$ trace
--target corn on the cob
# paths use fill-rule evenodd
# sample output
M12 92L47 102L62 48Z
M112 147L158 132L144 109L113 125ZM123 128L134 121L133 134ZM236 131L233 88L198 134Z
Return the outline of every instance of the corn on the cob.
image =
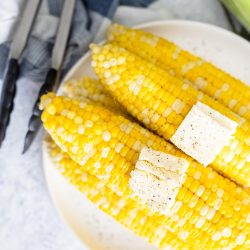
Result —
M125 109L105 90L103 86L100 82L99 80L87 76L80 79L71 79L64 83L63 88L63 95L76 99L80 101L84 101L86 100L93 101L115 112L116 113L120 113L124 115L128 115Z
M56 166L66 179L79 190L92 202L98 206L102 210L111 216L119 222L128 228L144 238L152 244L156 245L157 247L175 249L190 249L187 243L184 244L184 240L175 235L162 226L151 216L146 214L146 211L140 210L134 201L124 195L120 197L116 192L116 190L112 190L107 187L95 176L84 170L81 166L76 163L53 142L51 138L47 135L46 142L47 147L49 150L50 156ZM113 98L104 88L102 84L97 80L89 77L85 77L82 79L71 79L63 84L63 95L83 102L86 101L93 101L111 110L117 114L122 114L128 118L130 118L125 109L117 102ZM131 210L140 214L140 220L134 220ZM151 229L144 230L149 225ZM126 207L126 213L123 212Z
M104 182L91 174L71 159L66 153L62 152L58 146L49 138L47 138L46 142L49 153L55 165L65 178L80 191L94 204L100 209L112 217L117 221L134 232L138 235L146 239L150 243L161 248L180 249L191 250L190 245L180 237L171 232L158 221L156 216L147 214L146 209L139 209L136 201L124 195L121 196L117 194L115 190L112 190L102 183ZM134 218L136 214L138 218Z
M89 103L82 103L62 97L55 97L51 93L42 98L41 104L45 107L42 117L45 128L56 143L65 152L86 171L99 178L105 186L113 190L120 196L129 197L137 201L128 185L130 172L134 169L139 153L143 147L148 146L153 149L172 154L187 159L190 163L185 180L177 195L173 209L174 213L170 217L158 214L153 214L154 218L168 229L180 236L187 242L194 245L192 249L219 249L225 247L247 249L250 245L250 217L249 212L250 197L245 191L234 183L216 173L209 167L205 168L161 138L151 133L145 129L121 116L118 116L106 109ZM134 214L135 218L141 220L140 215ZM138 202L138 207L143 206Z
M250 186L250 127L247 121L241 121L236 115L219 103L210 98L179 79L173 77L161 69L122 48L109 44L99 47L92 44L92 65L96 73L106 88L129 112L146 126L168 140L172 137L194 104L199 101L218 111L229 118L239 123L236 132L228 145L223 148L221 152L212 163L211 166L228 177L243 185Z
M125 48L158 66L159 66L177 77L184 79L188 83L194 86L209 96L215 99L246 119L250 120L250 87L239 80L199 57L192 54L182 49L173 43L167 40L139 30L131 29L121 25L116 24L111 26L108 35L108 40Z

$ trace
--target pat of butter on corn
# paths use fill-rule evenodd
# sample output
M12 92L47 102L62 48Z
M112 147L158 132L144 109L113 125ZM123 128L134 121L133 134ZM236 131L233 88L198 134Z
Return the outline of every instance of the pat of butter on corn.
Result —
M145 147L141 152L138 160L136 164L135 169L131 173L131 177L129 182L129 186L140 199L149 206L149 207L153 212L157 212L168 215L171 214L171 208L175 202L175 199L179 189L181 187L184 180L186 171L189 165L189 162L182 158L158 151Z
M192 108L176 131L174 135L170 139L176 146L189 155L205 166L213 162L216 157L227 144L236 131L237 126L238 124L234 121L228 118L217 111L204 104L198 101Z

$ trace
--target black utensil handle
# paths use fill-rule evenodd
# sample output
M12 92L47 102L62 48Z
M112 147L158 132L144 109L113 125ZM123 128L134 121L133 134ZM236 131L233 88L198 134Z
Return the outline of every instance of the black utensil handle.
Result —
M41 96L52 90L56 80L57 76L57 70L53 69L50 69L47 74L46 77L45 81L40 90L32 111L32 115L29 121L28 129L32 131L38 130L40 126L40 122L37 120L40 120L40 116L42 112L39 108L39 104Z
M13 58L9 60L9 61L6 72L4 77L1 95L0 106L0 134L1 138L0 139L0 143L2 142L5 136L7 126L8 126L10 118L10 115L13 109L14 105L14 99L16 92L16 82L18 77L19 71L19 67L18 60Z
M52 91L54 86L57 79L57 70L51 68L48 72L44 83L40 89L38 96L32 110L32 114L29 120L28 126L28 130L26 134L25 139L23 153L25 153L33 141L40 127L41 123L41 119L40 117L42 112L39 108L40 97L50 91Z
M38 96L33 107L32 113L33 121L37 116L40 120L41 110L39 110L39 104L41 96L47 93L48 92L53 90L54 85L56 81L57 75L57 70L56 70L52 68L52 69L49 70L46 76L45 82L44 83L40 89L38 95ZM34 127L33 126L37 127L32 123L32 119L30 119L29 125L29 129Z

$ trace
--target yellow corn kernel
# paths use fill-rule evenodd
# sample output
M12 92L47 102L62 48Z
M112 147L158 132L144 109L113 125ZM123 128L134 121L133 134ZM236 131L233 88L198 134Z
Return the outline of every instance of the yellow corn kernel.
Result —
M143 123L147 127L168 140L172 137L183 120L194 104L198 101L199 91L191 86L188 86L188 90L183 92L183 87L185 84L183 81L173 77L168 73L122 48L109 44L99 47L99 54L92 53L92 59L99 70L97 74L107 90L135 117ZM203 95L200 101L221 113L239 124L233 137L229 143L216 158L211 165L214 169L242 185L250 186L250 144L247 142L250 137L250 126L247 121L243 122L236 115L219 103L205 95ZM115 68L109 67L110 75L106 78L105 73L104 63L116 58L125 58L122 64L117 63ZM99 62L98 57L103 54L103 60ZM148 93L144 96L139 95L141 91ZM160 109L154 105L155 102L162 107ZM92 45L93 49L97 45Z
M140 30L131 29L122 25L114 24L111 27L108 33L108 39L109 41L127 49L141 57L164 69L171 74L186 81L189 84L200 90L204 93L218 101L241 116L249 120L250 120L250 87L246 85L246 84L201 58L190 53L182 49L173 43L165 39Z
M87 76L79 79L71 79L64 83L63 86L63 94L71 98L73 98L80 101L87 101L85 100L93 101L99 104L112 110L117 113L120 113L124 115L127 113L123 107L117 102L114 99L104 88L100 81Z
M164 140L129 120L95 104L87 103L81 108L81 104L64 97L54 97L45 109L42 115L44 126L58 146L66 152L72 160L78 164L79 169L83 169L99 179L103 184L111 190L116 192L118 196L122 196L134 199L138 208L145 208L148 215L156 216L153 221L159 222L175 234L185 238L185 241L198 249L209 246L213 249L217 249L226 244L235 247L240 243L244 249L250 236L249 233L249 194L241 188L227 179L215 172L209 167L205 168ZM134 168L140 151L146 144L149 139L152 149L176 155L187 159L190 163L185 180L177 195L176 200L172 208L172 215L168 216L150 212L147 206L145 206L140 202L139 198L135 197L128 185L130 173ZM75 121L61 115L62 108L74 113L83 119L81 126L87 131L83 134L79 134L75 128L80 125L75 123ZM231 226L232 233L229 241L225 242L221 234L227 225ZM109 131L110 135L110 141L103 140L95 130L96 127L104 132ZM131 213L130 208L124 208L122 213L116 219L121 221L125 213ZM239 221L245 220L246 224L242 223L236 224L234 218L236 215ZM69 119L70 126L66 128L64 126L64 119ZM206 190L214 190L214 192L208 192L212 197L203 196ZM229 194L231 202L223 199L224 194ZM51 114L49 112L50 106L54 106L56 111ZM246 240L236 240L241 234L245 236ZM145 227L140 235L147 235L148 231ZM91 128L88 124L94 119L95 122L93 122ZM193 171L199 172L194 178ZM72 182L78 183L75 179L73 175ZM57 129L61 127L65 128L62 131ZM135 157L126 158L129 154ZM127 219L127 223L130 224L131 220ZM192 183L197 183L198 180L199 184L192 185ZM57 104L60 108L58 113ZM67 139L70 135L72 136L69 140ZM71 147L76 147L73 151ZM214 232L218 236L214 237ZM210 178L211 182L206 180ZM109 143L114 140L113 144ZM217 184L216 188L213 183ZM220 219L223 223L219 223Z
M50 157L57 168L66 179L86 196L90 201L98 206L98 208L111 216L119 222L140 236L143 236L147 241L156 246L162 248L169 246L173 249L191 249L188 243L185 242L182 238L163 227L155 215L148 215L147 210L139 207L135 200L128 197L124 194L121 196L114 190L109 189L106 185L104 185L102 180L91 174L75 162L71 160L67 154L61 151L59 147L48 137L46 139L46 144ZM136 219L131 220L131 216L132 212L136 215ZM145 228L151 229L145 231Z

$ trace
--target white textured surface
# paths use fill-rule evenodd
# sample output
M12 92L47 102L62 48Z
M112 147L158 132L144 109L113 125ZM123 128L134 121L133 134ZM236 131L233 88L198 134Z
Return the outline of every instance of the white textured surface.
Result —
M40 133L28 153L22 157L21 153L24 136L27 126L28 118L30 114L33 102L38 90L38 85L22 79L18 83L18 92L15 101L15 109L12 115L10 125L8 129L6 139L0 151L0 245L2 250L72 250L85 249L65 226L59 218L50 200L43 174L41 156L41 143L42 135ZM224 27L228 27L223 14L216 0L165 0L166 6L177 18L196 20L212 23Z

